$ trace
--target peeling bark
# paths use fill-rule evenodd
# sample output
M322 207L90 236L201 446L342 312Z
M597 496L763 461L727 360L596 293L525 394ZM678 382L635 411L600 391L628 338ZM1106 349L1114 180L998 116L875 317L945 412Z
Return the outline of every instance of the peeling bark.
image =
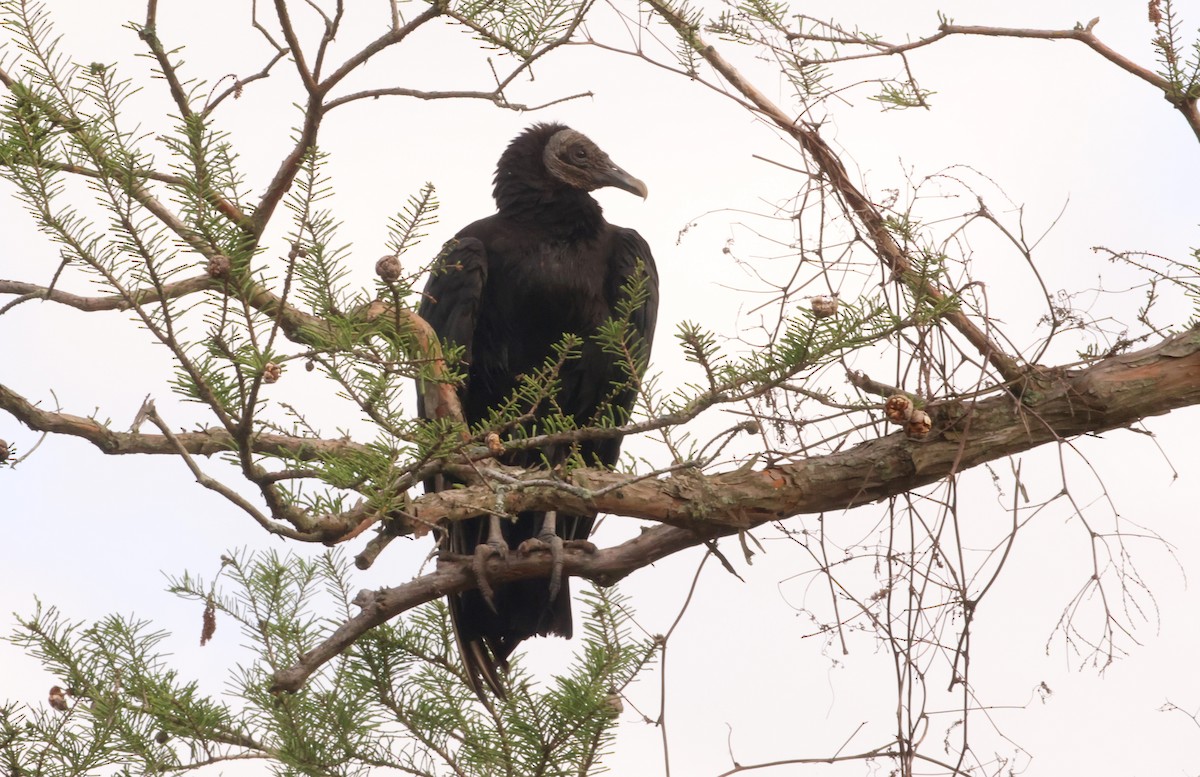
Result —
M577 470L570 477L570 490L543 485L509 490L501 499L505 511L561 509L568 512L586 510L635 517L693 529L707 523L734 532L793 515L845 509L900 494L986 462L1031 449L1048 442L1128 426L1143 418L1200 403L1200 330L1192 330L1170 338L1151 348L1103 359L1086 368L1047 370L1030 378L1023 389L1024 403L1006 392L975 402L942 402L928 406L935 428L925 440L914 441L897 432L838 452L755 470L705 474L690 471L660 479L624 483L629 475L595 470ZM484 485L423 496L413 504L422 520L458 519L480 514L480 503L496 508L496 496ZM581 492L603 493L587 499Z

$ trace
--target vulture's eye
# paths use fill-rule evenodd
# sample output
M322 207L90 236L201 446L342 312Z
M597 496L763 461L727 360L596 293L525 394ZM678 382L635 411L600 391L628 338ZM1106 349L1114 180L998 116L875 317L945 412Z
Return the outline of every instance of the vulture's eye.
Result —
M576 162L586 162L588 157L586 149L581 147L577 147L571 151L571 159Z

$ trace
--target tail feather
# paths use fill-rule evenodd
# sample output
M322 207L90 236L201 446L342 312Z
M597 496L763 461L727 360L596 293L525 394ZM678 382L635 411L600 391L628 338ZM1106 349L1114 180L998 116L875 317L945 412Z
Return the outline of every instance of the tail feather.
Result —
M506 698L505 679L510 657L520 643L533 636L560 636L570 640L573 630L569 587L565 580L553 601L548 600L548 582L544 579L531 579L496 585L494 593L497 610L493 613L477 590L449 596L451 621L456 642L468 682L476 694L483 699L485 688L500 699Z
M554 598L550 597L549 581L543 577L493 585L493 609L476 589L448 596L453 631L468 682L478 697L484 698L485 688L500 699L506 698L504 673L508 670L508 658L520 643L529 637L553 635L570 639L573 631L569 586L564 578ZM482 525L466 521L451 526L449 546L452 553L469 555L485 534ZM537 532L542 513L523 513L515 523L504 525L505 541L513 549ZM565 516L558 529L565 539L585 539L593 521L590 517Z

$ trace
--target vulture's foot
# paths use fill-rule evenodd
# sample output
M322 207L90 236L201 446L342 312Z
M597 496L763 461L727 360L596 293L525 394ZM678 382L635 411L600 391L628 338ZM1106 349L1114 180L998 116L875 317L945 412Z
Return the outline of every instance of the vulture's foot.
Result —
M596 544L586 539L575 539L564 541L564 547L568 549L574 549L589 555L592 555L598 552L598 548Z
M564 542L557 534L543 532L536 536L527 539L521 543L517 548L518 553L526 556L541 552L549 552L554 555L556 545L561 553Z
M519 547L519 551L527 555L537 552L549 551L552 562L552 568L549 581L549 601L553 602L561 586L561 579L563 564L563 555L564 540L552 531L548 532L544 529L540 534L524 541Z
M482 597L492 611L497 612L494 600L494 591L487 574L487 562L494 557L499 557L502 561L507 558L509 548L503 540L497 541L490 540L476 546L472 560L472 568Z
M550 511L545 514L539 534L526 542L531 543L530 551L538 546L548 549L551 555L552 565L549 581L548 602L554 602L560 590L563 565L563 552L564 544L563 540L557 533L557 511Z

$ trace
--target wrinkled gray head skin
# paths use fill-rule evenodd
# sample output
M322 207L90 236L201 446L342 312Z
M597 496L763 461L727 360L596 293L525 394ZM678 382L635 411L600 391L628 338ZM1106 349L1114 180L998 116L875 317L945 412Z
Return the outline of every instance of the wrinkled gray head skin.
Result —
M646 185L613 163L606 153L583 134L571 129L562 129L550 137L543 152L543 162L550 175L573 188L589 192L602 187L613 186L645 198L649 192Z

